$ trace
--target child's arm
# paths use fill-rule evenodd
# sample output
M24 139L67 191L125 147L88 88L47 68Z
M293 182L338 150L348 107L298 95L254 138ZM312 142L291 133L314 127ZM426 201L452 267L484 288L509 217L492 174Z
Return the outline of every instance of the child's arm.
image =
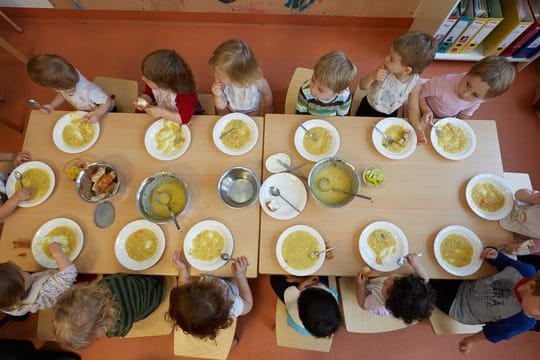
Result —
M247 257L243 256L238 256L240 257L235 258L231 265L232 271L238 285L239 290L239 294L242 299L244 304L243 311L241 315L244 315L250 312L253 306L253 299L251 290L248 282L246 277L247 267L249 264Z
M481 331L475 334L464 338L459 342L458 347L460 352L464 353L468 353L472 350L473 346L475 343L487 341L487 340L483 332L484 331Z
M457 118L465 120L468 119L472 118L471 117L470 115L466 115L466 114L460 112L459 114L458 112Z
M173 262L173 266L178 272L177 285L179 286L190 282L191 281L191 277L190 276L189 271L186 265L181 259L180 252L176 249L173 254L172 260Z
M63 270L67 268L73 264L68 258L66 254L64 253L60 244L55 242L53 242L49 244L49 250L51 254L57 263L59 268L59 270Z
M411 253L406 256L407 261L413 269L414 273L424 279L425 283L429 281L429 276L426 270L420 260L418 254L414 253Z
M5 203L0 206L0 219L3 219L9 216L17 207L20 202L29 199L31 192L31 188L22 188L15 192L12 197L8 199Z
M57 93L57 94L52 100L49 104L46 104L40 107L41 111L47 114L49 114L65 102L65 99L61 93Z
M366 281L367 283L368 279L367 272L361 271L363 272L358 273L356 280L356 296L358 304L361 308L365 310L365 300L367 296Z
M515 268L523 277L530 277L536 273L536 269L532 265L521 262L510 258L505 255L494 248L486 247L481 254L481 258L485 258L488 262L488 263L497 268L498 272L502 270L507 266L511 266Z
M433 113L432 111L427 104L425 98L421 97L419 99L419 104L421 116L421 121L428 124L432 125L434 124L433 117Z
M86 121L90 123L94 123L100 120L105 114L109 112L112 106L112 99L109 97L107 97L107 101L105 103L101 104L94 110L88 113L86 117Z
M224 94L224 85L222 82L218 81L214 81L211 86L211 90L213 97L215 107L218 115L224 115L228 113L229 113L229 111L227 107L227 101Z
M540 191L536 190L524 189L520 189L516 191L514 195L516 200L522 201L525 202L536 205L540 205Z
M411 123L415 130L417 137L417 144L423 144L428 143L424 133L423 126L420 119L419 93L421 88L421 84L419 80L416 85L409 95L408 100L408 111L409 119Z
M267 113L269 113L273 112L273 98L271 89L266 79L263 78L257 81L257 87L260 92L261 92L262 98L262 105L260 113L261 116L263 116Z
M380 81L384 80L387 76L389 72L385 69L384 65L381 66L376 69L376 70L369 74L361 78L359 84L360 89L365 90L366 90L376 81Z
M16 167L22 163L33 160L32 159L31 154L27 151L22 151L18 153L0 153L0 161L12 161Z
M162 118L166 119L171 120L180 124L182 124L182 119L179 113L177 112L170 111L164 108L157 106L147 106L144 110L145 112L153 118L156 119Z

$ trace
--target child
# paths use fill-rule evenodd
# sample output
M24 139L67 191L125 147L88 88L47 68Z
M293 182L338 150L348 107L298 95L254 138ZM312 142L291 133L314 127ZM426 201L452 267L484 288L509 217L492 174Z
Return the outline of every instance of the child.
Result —
M422 120L426 123L433 125L433 118L457 117L463 119L469 119L475 111L484 101L495 97L505 92L513 82L515 75L515 70L509 61L502 57L494 56L489 56L474 64L467 73L443 75L432 78L422 86L420 93L420 107L422 115Z
M163 297L163 277L157 276L118 274L106 276L97 283L76 284L60 298L54 310L53 319L53 329L59 343L67 348L76 349L86 347L103 335L110 337L123 337L129 332L134 322L144 319L158 307Z
M59 271L51 270L30 274L24 271L18 266L12 262L8 262L0 264L0 310L9 315L14 316L21 316L30 312L34 313L42 309L52 307L56 304L57 300L64 292L70 288L76 279L77 273L75 266L67 257L59 243L52 242L49 246L49 251L59 266Z
M8 217L17 207L20 202L26 200L30 197L31 192L31 188L22 188L15 192L12 197L8 199L6 193L5 182L7 179L7 174L0 171L0 220ZM0 161L12 161L15 166L17 166L23 163L31 160L31 156L29 152L24 151L17 153L0 153Z
M406 256L407 261L411 266L414 273L403 276L394 274L389 276L379 277L368 279L368 271L364 271L358 275L356 289L358 304L364 309L379 316L393 316L397 318L401 318L405 323L409 324L415 321L420 321L429 317L432 311L435 300L435 295L433 289L428 285L429 277L426 271L422 265L417 254L411 253Z
M247 314L251 311L253 304L252 294L246 276L248 261L247 257L241 256L234 259L231 266L234 277L233 281L226 280L216 277L205 275L195 281L191 279L187 266L180 258L179 252L175 251L173 255L173 266L179 271L177 287L170 292L170 303L167 315L174 325L180 327L184 332L202 339L215 339L219 330L229 327L236 317Z
M540 331L536 321L540 319L540 273L535 273L534 267L511 259L493 248L485 248L481 256L498 269L498 273L483 279L473 280L432 280L431 283L437 294L437 307L452 318L466 324L485 324L480 332L462 339L459 345L459 351L466 353L471 351L475 343L487 341L494 343L512 338L517 335L530 330Z
M238 112L245 113L249 115L260 116L273 111L273 101L272 92L267 81L263 76L262 71L254 54L248 44L240 40L233 39L224 42L215 49L209 61L211 67L214 74L214 81L211 88L215 106L218 114L222 115L231 112Z
M420 32L410 32L401 36L394 41L389 54L385 59L384 64L371 73L362 78L359 85L360 89L367 90L367 95L363 98L356 115L358 116L395 117L398 109L408 100L408 112L409 120L415 129L418 143L423 144L427 142L421 121L418 97L421 87L419 75L434 59L437 46L431 35Z
M270 278L271 285L278 298L285 304L287 311L287 321L288 325L298 332L306 336L325 337L329 337L337 331L341 320L341 314L339 308L336 290L328 287L328 278L315 276L301 277L277 275L272 275Z
M44 105L39 108L45 113L49 114L67 100L75 109L89 112L86 116L86 121L92 123L98 121L108 112L114 107L113 102L105 92L87 79L65 59L57 55L44 54L31 58L27 64L27 71L32 81L42 86L53 89L58 93L49 104Z

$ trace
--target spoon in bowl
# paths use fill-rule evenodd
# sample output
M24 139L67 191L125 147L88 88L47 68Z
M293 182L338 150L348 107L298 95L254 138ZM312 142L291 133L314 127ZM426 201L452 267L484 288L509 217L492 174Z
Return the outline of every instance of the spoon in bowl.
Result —
M318 139L318 137L308 129L301 123L299 121L298 125L308 134L309 138L313 141L317 141Z
M291 207L299 213L301 213L301 210L300 210L293 204L288 200L281 195L280 191L277 187L273 186L270 186L269 191L272 196L276 196L281 198L284 201Z
M323 192L333 191L334 192L340 192L365 199L370 200L370 202L374 202L373 198L365 195L359 194L341 189L332 187L332 185L329 179L324 177L323 177L318 180L317 185L318 189Z
M157 202L161 205L166 206L169 212L170 217L173 221L178 231L182 234L183 230L180 226L175 215L170 206L171 196L169 193L165 192L160 192L156 194L157 198Z
M14 175L16 180L19 182L21 189L25 186L23 186L22 178L22 174L18 171L14 171Z
M226 253L221 253L220 256L221 259L227 262L232 260L233 262L234 260L234 259L230 254Z
M311 253L310 254L310 258L311 258L315 259L320 257L322 254L333 250L337 248L337 246L333 246L333 247L328 248L322 251L316 250Z

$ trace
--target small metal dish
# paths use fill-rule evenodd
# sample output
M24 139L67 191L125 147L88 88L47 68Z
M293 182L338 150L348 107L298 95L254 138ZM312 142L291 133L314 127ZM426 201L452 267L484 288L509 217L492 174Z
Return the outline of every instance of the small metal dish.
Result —
M226 205L232 208L243 208L249 206L257 200L260 187L260 183L254 172L248 168L240 167L233 167L222 174L218 182L217 191L220 198Z
M76 179L76 191L82 199L88 202L96 203L102 201L111 197L118 192L120 185L120 181L118 172L115 166L109 163L101 161L99 161L87 165L78 175ZM101 166L107 174L113 172L117 175L116 176L113 181L115 184L113 188L110 192L98 193L92 190L93 184L92 177Z

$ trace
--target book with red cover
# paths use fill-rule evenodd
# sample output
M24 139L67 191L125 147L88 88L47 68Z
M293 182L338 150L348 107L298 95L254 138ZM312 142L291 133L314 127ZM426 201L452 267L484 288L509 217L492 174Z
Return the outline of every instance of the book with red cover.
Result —
M530 26L513 42L500 54L500 56L509 57L513 56L518 50L528 43L540 33L540 19L538 16L539 14L534 11L539 2L538 0L520 0L522 4L527 6L522 7L525 11L529 11L531 15L534 20L533 24Z

